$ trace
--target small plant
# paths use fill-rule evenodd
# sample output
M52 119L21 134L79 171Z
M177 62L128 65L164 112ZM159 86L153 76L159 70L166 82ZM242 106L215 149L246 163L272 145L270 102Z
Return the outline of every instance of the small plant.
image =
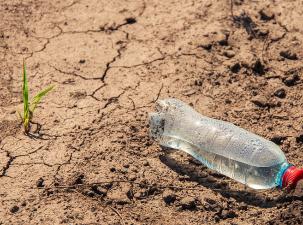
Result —
M44 89L34 96L30 102L29 99L29 93L28 84L25 61L23 61L23 104L24 108L23 113L23 117L19 111L18 113L22 121L24 127L24 131L27 135L29 133L34 111L41 100L43 96L44 96L54 88L54 86L52 85Z

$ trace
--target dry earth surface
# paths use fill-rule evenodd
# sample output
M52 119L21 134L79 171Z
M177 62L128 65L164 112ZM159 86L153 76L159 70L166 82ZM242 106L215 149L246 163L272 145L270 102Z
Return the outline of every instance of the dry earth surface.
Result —
M0 135L0 224L218 224L303 224L303 196L298 192L284 196L280 190L257 192L207 169L188 155L176 152L167 153L148 137L148 113L154 110L154 103L159 98L176 97L190 104L201 113L214 118L226 120L272 140L281 146L290 162L298 166L303 165L303 91L303 3L299 0L293 1L271 0L261 1L159 0L108 1L94 0L57 1L43 0L0 0ZM16 113L16 108L22 109L21 84L21 68L23 58L27 62L31 94L50 84L56 84L56 89L45 98L37 110L33 121L41 124L41 130L36 132L37 125L33 125L31 137L24 135Z

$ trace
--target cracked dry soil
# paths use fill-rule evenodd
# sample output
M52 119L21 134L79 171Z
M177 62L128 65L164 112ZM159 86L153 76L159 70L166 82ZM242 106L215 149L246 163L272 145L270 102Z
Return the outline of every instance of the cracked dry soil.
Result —
M125 1L82 0L68 1L0 0L0 66L0 224L227 224L303 224L303 197L298 193L283 196L279 190L256 192L212 171L208 170L189 156L178 152L167 153L148 137L148 112L153 111L154 103L158 98L175 97L193 105L199 112L214 118L226 120L272 140L280 145L291 163L302 167L303 133L302 91L303 53L303 2L298 0L294 1L212 1L208 0L186 1L133 0ZM22 106L21 91L21 67L23 57L27 61L31 94L51 83L57 87L43 102L37 110L34 120L42 125L39 138L31 138L24 135L15 111Z

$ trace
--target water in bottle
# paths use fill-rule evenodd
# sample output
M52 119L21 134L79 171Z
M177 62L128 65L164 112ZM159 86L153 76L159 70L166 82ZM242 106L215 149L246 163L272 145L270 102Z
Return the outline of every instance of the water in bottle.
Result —
M156 112L150 114L150 135L154 138L159 141L160 145L171 148L182 150L191 155L209 168L217 171L222 174L242 183L254 189L269 189L275 187L286 187L290 189L295 187L298 181L303 178L303 169L299 169L288 163L284 154L280 148L276 144L248 131L236 126L231 123L210 118L202 115L195 111L192 107L177 99L166 99L157 101L156 106Z

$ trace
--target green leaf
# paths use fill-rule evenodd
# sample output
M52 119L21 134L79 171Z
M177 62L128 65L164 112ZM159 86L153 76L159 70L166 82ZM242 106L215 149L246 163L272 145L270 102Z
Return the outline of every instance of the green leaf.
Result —
M52 85L48 87L41 91L35 96L34 97L31 102L30 107L30 112L33 114L34 111L41 100L43 96L44 96L54 88L54 86Z
M24 59L23 62L23 99L24 109L23 122L25 130L25 132L28 132L29 128L30 117L29 104L29 98L28 83L26 71L26 65Z

